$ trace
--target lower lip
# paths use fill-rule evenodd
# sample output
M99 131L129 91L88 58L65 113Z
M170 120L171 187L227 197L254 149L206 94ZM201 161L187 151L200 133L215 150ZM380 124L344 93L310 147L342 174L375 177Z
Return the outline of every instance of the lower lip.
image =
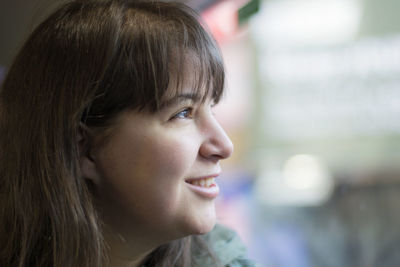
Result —
M213 184L209 187L203 187L195 185L188 183L186 183L189 187L192 190L197 194L202 197L210 199L213 199L217 197L219 193L219 186L215 183Z

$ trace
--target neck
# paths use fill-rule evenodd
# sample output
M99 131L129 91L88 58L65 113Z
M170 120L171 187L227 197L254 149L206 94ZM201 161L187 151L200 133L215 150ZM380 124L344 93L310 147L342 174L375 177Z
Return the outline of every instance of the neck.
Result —
M105 231L104 236L107 245L108 251L108 267L136 267L141 265L148 254L149 255L158 245L152 244L145 240L126 238L121 234L110 231Z

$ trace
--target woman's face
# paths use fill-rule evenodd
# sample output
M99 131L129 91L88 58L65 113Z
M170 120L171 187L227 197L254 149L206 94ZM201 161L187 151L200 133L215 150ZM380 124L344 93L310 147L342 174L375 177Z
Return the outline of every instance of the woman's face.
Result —
M166 102L161 110L155 113L148 113L129 111L120 115L110 138L93 156L97 171L96 197L102 208L102 215L107 223L124 235L131 235L135 238L143 234L148 238L158 238L161 242L192 234L198 234L210 231L216 223L214 200L218 193L217 178L221 171L219 161L230 156L233 149L232 143L213 115L211 101L201 102L197 95L183 93Z

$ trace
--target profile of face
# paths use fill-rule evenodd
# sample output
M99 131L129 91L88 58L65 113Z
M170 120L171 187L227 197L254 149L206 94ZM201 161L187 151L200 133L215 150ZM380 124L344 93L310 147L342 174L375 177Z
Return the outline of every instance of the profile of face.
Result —
M110 135L106 142L95 149L90 160L86 160L83 169L85 176L92 179L96 189L96 198L106 224L122 236L136 240L164 242L192 234L201 234L210 231L216 223L214 200L220 190L215 180L221 172L219 162L232 154L233 146L230 140L215 118L212 109L214 104L210 96L202 102L202 95L193 93L188 84L182 91L165 100L161 108L156 113L129 110L121 113L116 119ZM167 90L174 92L174 87Z

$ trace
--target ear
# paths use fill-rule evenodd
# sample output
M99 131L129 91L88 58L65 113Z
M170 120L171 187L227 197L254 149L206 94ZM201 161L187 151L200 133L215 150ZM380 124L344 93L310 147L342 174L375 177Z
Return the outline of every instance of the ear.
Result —
M85 125L81 123L79 126L78 136L77 137L77 141L79 148L79 160L82 177L87 180L96 185L98 185L100 180L100 176L98 170L95 159L92 155L93 147L93 136L90 132L90 129Z

